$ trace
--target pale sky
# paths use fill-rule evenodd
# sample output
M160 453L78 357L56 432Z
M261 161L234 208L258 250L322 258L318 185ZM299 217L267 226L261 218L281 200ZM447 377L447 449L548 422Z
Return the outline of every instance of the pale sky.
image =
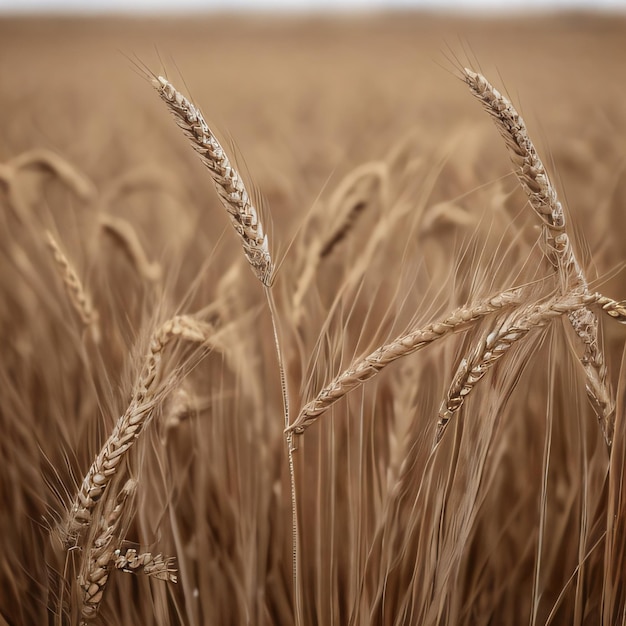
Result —
M58 13L100 13L104 12L129 13L175 13L188 11L237 10L304 12L317 11L368 11L372 10L422 8L435 9L439 8L454 11L490 13L496 12L523 11L531 9L544 9L548 10L577 8L626 11L626 0L411 0L0 0L0 13L31 13L35 12Z

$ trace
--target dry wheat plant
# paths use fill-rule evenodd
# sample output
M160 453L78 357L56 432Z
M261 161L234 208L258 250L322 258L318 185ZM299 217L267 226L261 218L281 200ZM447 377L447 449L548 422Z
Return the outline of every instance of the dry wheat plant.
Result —
M477 99L505 142L500 146L486 116L428 141L394 124L378 135L367 106L354 115L359 139L340 167L304 128L293 153L275 135L263 138L264 164L258 189L234 143L219 139L198 106L211 110L211 97L186 97L176 82L137 66L148 105L124 123L130 137L111 139L102 119L88 133L93 146L119 141L140 156L141 166L116 168L108 160L76 162L36 143L0 156L2 358L0 362L1 493L0 624L243 625L626 624L626 508L622 495L626 446L625 294L620 250L626 210L623 143L582 133L563 155L538 148L513 103L480 72L454 62L452 88L458 92L457 118L471 116ZM622 99L611 122L616 138L626 129ZM571 199L588 204L584 219L568 210ZM237 52L222 71L236 76ZM301 121L317 119L306 104ZM243 121L254 110L241 100ZM621 158L622 171L607 168Z

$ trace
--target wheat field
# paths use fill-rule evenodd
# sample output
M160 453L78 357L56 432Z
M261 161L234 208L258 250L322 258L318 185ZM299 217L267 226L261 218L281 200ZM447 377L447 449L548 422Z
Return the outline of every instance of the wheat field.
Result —
M192 19L0 19L0 433L0 624L287 625L626 624L626 507L621 496L626 452L626 245L626 18L570 13L495 20L412 14L330 17L215 16Z

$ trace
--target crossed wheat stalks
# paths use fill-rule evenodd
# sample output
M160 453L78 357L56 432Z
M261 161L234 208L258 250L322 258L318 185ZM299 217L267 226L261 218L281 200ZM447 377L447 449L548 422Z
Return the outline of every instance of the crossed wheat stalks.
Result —
M496 123L510 154L518 180L528 196L529 203L542 222L542 251L554 270L557 286L541 299L529 302L529 293L521 286L460 307L424 327L412 329L354 362L328 384L290 420L288 391L272 290L274 266L263 225L242 180L197 107L184 97L166 78L153 76L151 82L210 173L220 198L237 233L245 255L253 271L265 288L273 325L282 386L285 429L291 481L293 536L294 609L296 625L301 622L298 570L298 534L293 455L297 448L295 441L334 404L350 392L364 384L391 363L453 333L467 330L491 315L494 319L492 328L461 361L439 410L434 446L440 442L449 423L485 374L518 342L534 330L544 328L560 317L567 319L582 347L581 364L585 374L587 395L596 414L607 446L611 446L614 427L615 403L607 376L606 365L599 339L599 321L594 309L626 324L626 304L591 291L568 236L564 211L554 188L520 117L513 105L480 74L464 68L463 79ZM115 569L140 572L167 580L176 581L171 558L121 549L124 508L135 493L136 482L129 480L118 493L108 493L124 458L152 418L157 399L155 389L165 345L176 339L205 345L211 336L211 328L188 316L180 316L168 321L155 331L129 407L120 419L84 478L64 523L67 545L78 542L91 524L96 525L95 537L86 542L80 579L83 592L83 619L95 618L110 573ZM92 321L78 282L54 240L49 237L49 245L65 276L66 287L86 324ZM350 225L340 224L341 237ZM96 507L103 502L102 513L96 515ZM296 300L301 303L303 294L297 293Z
M435 444L439 443L449 423L476 385L492 366L532 330L545 327L557 318L565 316L583 347L583 353L580 359L586 378L586 393L597 417L606 443L611 446L614 427L615 402L607 376L605 360L600 344L598 318L591 307L595 306L620 322L626 324L626 304L591 291L568 236L564 211L556 192L529 136L523 120L511 103L480 74L465 68L462 76L473 94L492 117L504 140L514 166L515 173L542 225L543 252L553 268L558 280L557 290L543 300L529 304L522 288L509 290L474 304L468 304L425 327L409 331L355 362L323 388L316 397L304 406L286 432L299 436L341 398L373 377L388 365L454 332L466 330L487 316L500 312L490 333L462 359L439 411Z

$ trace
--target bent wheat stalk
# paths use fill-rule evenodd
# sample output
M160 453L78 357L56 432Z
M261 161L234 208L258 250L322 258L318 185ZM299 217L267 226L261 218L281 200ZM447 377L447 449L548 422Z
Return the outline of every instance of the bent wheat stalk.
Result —
M506 144L519 182L527 194L532 207L542 220L545 243L544 252L553 265L559 277L562 294L576 289L588 293L588 284L565 229L566 223L564 212L556 192L529 136L524 121L512 104L480 74L466 68L463 71L465 81L475 97L479 99L486 111L490 114ZM588 397L601 426L607 445L611 445L614 411L610 387L606 380L606 369L598 335L598 321L593 311L579 309L568 316L574 330L586 348L580 360L587 375L586 389Z
M116 473L121 462L152 417L155 406L157 382L162 368L162 358L164 349L172 340L177 339L202 344L208 341L212 333L211 327L188 316L177 316L164 323L152 336L147 357L134 389L132 399L127 410L119 419L112 432L89 469L70 509L65 525L66 545L70 545L78 537L91 521L92 511Z
M522 298L522 290L516 289L499 294L475 305L458 308L441 320L429 324L423 328L409 332L382 346L367 356L355 362L345 371L339 375L319 392L316 398L303 407L298 416L287 431L296 434L301 434L331 406L351 391L370 379L387 366L400 358L407 356L435 341L454 332L463 330L480 319L502 308L519 304Z
M210 173L221 201L228 213L232 223L240 238L244 253L254 272L261 282L267 286L272 285L273 265L269 250L267 236L264 231L256 209L252 203L240 175L230 162L222 147L204 119L202 113L166 79L160 76L152 80L153 85L172 113L177 123Z
M14 211L17 218L27 224L31 217L27 203L21 194L17 180L20 170L34 168L48 170L61 182L81 199L90 202L96 197L97 191L93 182L68 162L53 152L44 148L37 148L22 153L5 164L0 164L0 181L7 185L11 207Z

